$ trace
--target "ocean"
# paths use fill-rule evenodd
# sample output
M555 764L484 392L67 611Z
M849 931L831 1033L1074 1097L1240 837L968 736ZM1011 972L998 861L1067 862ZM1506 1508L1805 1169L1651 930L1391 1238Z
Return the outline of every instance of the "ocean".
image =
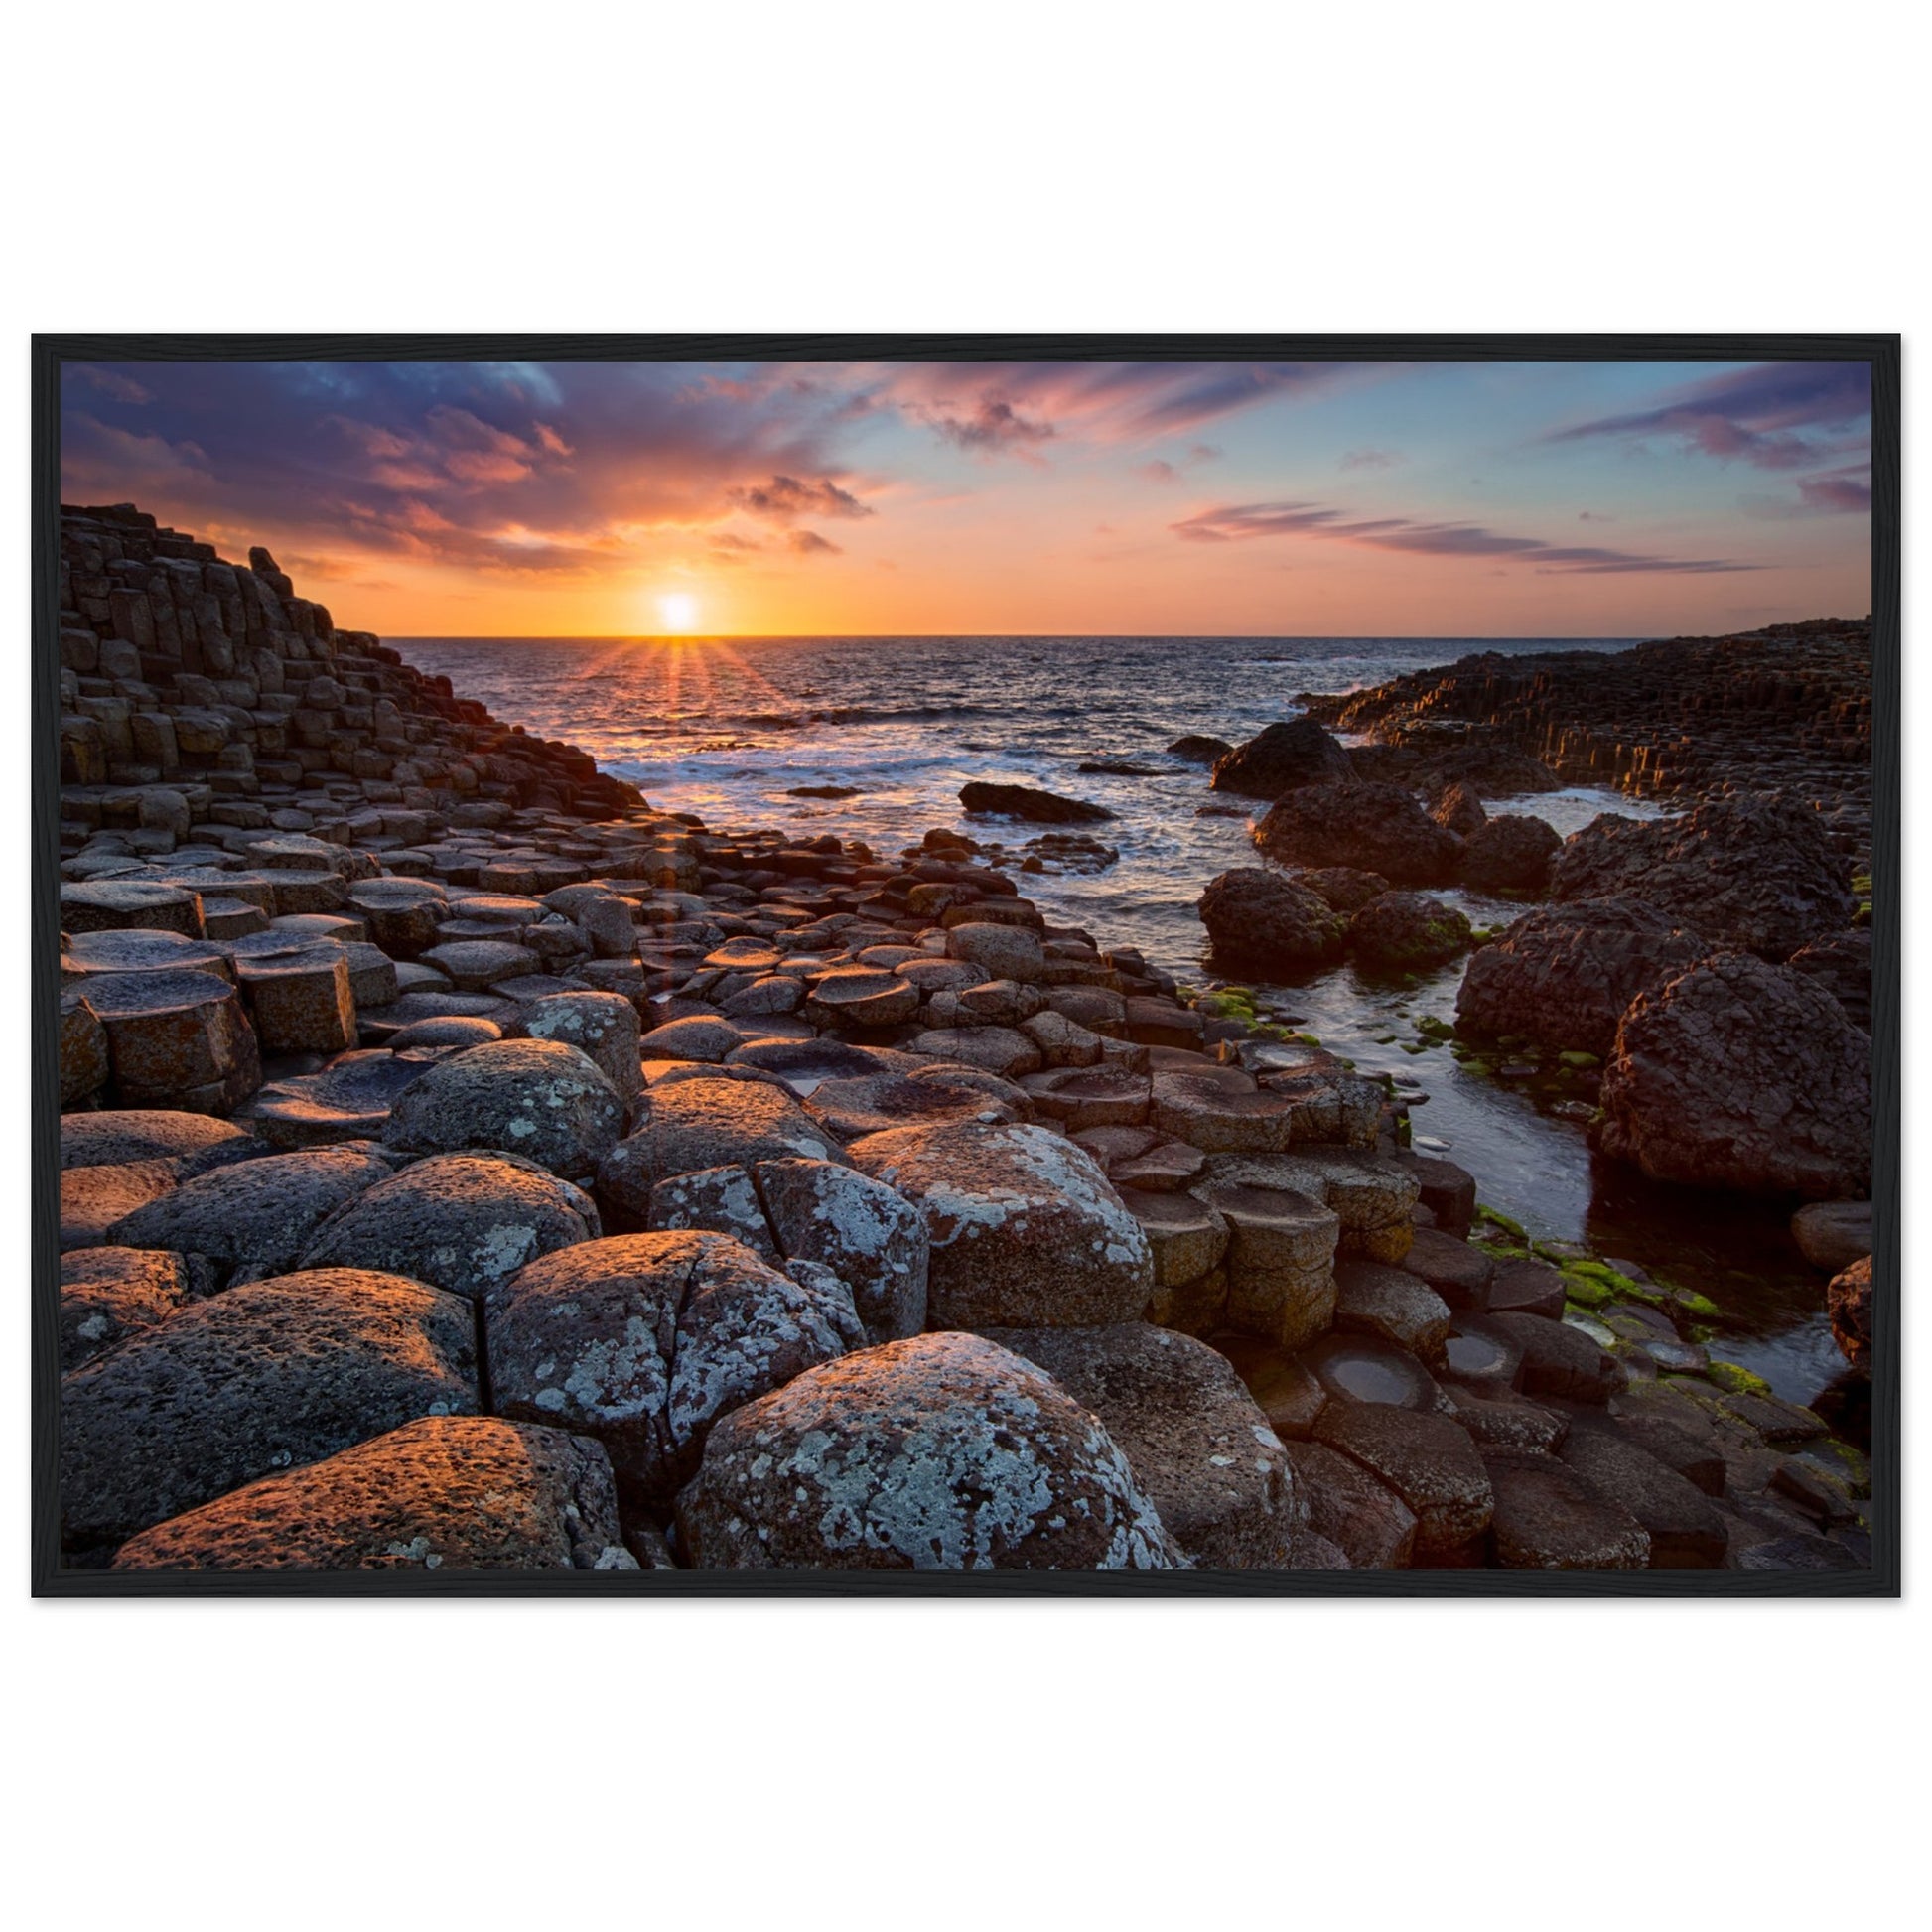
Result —
M1033 784L1108 807L1113 822L1076 828L1119 850L1119 863L1097 873L1049 872L1021 882L1053 922L1085 928L1101 945L1130 944L1187 985L1207 984L1195 900L1216 872L1257 862L1248 825L1266 807L1209 791L1206 771L1165 751L1185 733L1239 742L1298 711L1301 693L1352 691L1478 651L1624 650L1638 639L1135 637L817 637L733 639L389 638L407 661L531 732L576 743L665 810L694 812L715 830L769 828L863 840L887 858L938 825L1016 846L1050 828L964 817L958 790L971 779ZM1261 1004L1372 1072L1388 1072L1410 1093L1418 1147L1455 1158L1479 1176L1483 1198L1546 1239L1585 1242L1710 1294L1742 1329L1724 1349L1794 1401L1810 1401L1843 1367L1782 1218L1757 1204L1657 1186L1590 1154L1580 1120L1551 1114L1547 1096L1464 1071L1415 1022L1452 1019L1459 964L1407 989L1374 984L1344 967L1307 985L1260 988ZM1507 804L1571 833L1604 810L1651 817L1663 808L1581 785ZM1476 924L1506 924L1521 905L1449 892ZM1134 774L1080 769L1101 761L1139 766Z

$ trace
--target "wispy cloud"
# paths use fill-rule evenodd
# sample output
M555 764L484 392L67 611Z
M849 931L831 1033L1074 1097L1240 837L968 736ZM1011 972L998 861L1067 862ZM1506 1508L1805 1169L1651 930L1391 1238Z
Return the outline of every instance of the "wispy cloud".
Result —
M1567 574L1618 574L1648 572L1702 574L1755 569L1759 566L1717 559L1675 559L1592 546L1556 545L1539 538L1504 535L1475 525L1421 521L1405 517L1355 518L1336 508L1302 502L1273 502L1221 507L1204 511L1171 526L1184 541L1227 542L1270 537L1321 538L1403 554L1457 558L1504 558Z
M726 490L726 499L738 508L756 516L784 521L803 514L843 518L859 518L875 514L874 508L826 478L806 483L785 475L774 475L766 484L736 485Z
M802 557L843 554L843 548L810 529L793 529L786 533L785 542L788 549L794 554Z
M1767 470L1802 469L1847 453L1841 438L1870 418L1869 370L1865 364L1790 362L1765 364L1705 379L1677 391L1651 408L1593 419L1553 432L1547 440L1562 443L1599 437L1674 439L1685 449L1723 460L1739 459Z
M1375 470L1387 469L1405 461L1400 452L1378 449L1362 449L1345 453L1341 458L1339 467L1344 471Z

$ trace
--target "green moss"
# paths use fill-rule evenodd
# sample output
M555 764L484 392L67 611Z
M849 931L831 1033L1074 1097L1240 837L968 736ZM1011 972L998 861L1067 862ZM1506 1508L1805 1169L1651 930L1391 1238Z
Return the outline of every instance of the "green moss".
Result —
M1669 1302L1688 1316L1704 1322L1723 1321L1723 1311L1716 1303L1700 1292L1671 1285L1665 1285L1664 1293Z
M1454 1029L1451 1024L1433 1016L1424 1015L1417 1018L1414 1023L1418 1034L1434 1041L1449 1041L1454 1037Z
M1296 1032L1288 1035L1290 1040L1295 1043L1310 1047L1316 1048L1322 1046L1319 1037L1308 1032Z
M1527 1247L1529 1240L1525 1229L1520 1223L1496 1209L1484 1204L1477 1204L1474 1215L1475 1221L1499 1230L1504 1234Z
M1851 882L1851 888L1855 896L1867 900L1873 893L1872 876L1868 873L1854 873Z
M1760 1377L1738 1365L1714 1358L1708 1362L1707 1374L1709 1380L1727 1393L1768 1397L1774 1394L1769 1384Z
M1579 1049L1562 1051L1558 1057L1561 1064L1572 1069L1587 1070L1598 1068L1602 1063L1597 1055Z

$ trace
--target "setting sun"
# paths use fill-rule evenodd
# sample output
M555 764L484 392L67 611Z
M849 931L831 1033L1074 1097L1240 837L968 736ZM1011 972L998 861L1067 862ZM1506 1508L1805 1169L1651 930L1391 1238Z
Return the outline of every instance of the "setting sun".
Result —
M696 627L698 613L697 599L689 594L667 594L657 600L664 630L674 632L689 632Z

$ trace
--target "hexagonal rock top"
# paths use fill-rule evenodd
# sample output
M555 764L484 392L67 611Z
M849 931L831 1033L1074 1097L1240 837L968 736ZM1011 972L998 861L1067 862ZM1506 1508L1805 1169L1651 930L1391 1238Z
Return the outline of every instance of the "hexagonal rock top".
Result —
M429 1058L404 1058L391 1049L341 1052L318 1073L265 1084L237 1109L234 1117L275 1148L289 1151L380 1137L386 1127L395 1097L429 1070Z
M61 1407L61 1493L65 1540L79 1549L111 1544L276 1470L314 1461L425 1415L476 1409L475 1319L461 1300L400 1277L359 1270L323 1270L252 1283L192 1306L64 1379Z
M1088 1154L1065 1139L1037 1126L969 1122L892 1130L856 1141L848 1151L854 1166L897 1188L919 1207L931 1245L927 1325L944 1327L1092 1325L1139 1318L1154 1289L1154 1268L1148 1237Z
M164 1249L207 1256L231 1278L257 1279L291 1269L323 1220L340 1204L389 1175L392 1169L365 1142L251 1160L203 1173L125 1216L107 1231L113 1244Z
M544 1253L599 1238L603 1230L595 1202L579 1188L529 1162L507 1156L460 1154L425 1158L347 1202L323 1223L301 1257L302 1268L341 1267L374 1268L404 1275L475 1301Z
M418 1420L308 1466L268 1478L151 1529L121 1546L116 1569L267 1570L272 1569L631 1570L639 1567L623 1545L610 1462L600 1445L553 1429L513 1425L490 1417L451 1416Z
M1227 1359L1198 1339L1134 1321L1096 1329L989 1329L984 1335L1035 1363L1107 1428L1173 1539L1195 1565L1218 1569L1285 1568L1292 1536L1299 1527L1288 1455L1279 1438Z
M866 1078L826 1080L805 1101L806 1111L842 1142L897 1127L965 1119L1017 1120L1022 1117L1017 1105L965 1080L881 1073Z
M483 1319L496 1408L506 1416L566 1427L604 1442L619 1475L653 1500L666 1500L694 1465L707 1434L721 1415L864 1341L863 1331L844 1291L803 1286L764 1264L740 1242L709 1232L657 1232L586 1242L543 1257L488 1294Z
M414 1153L495 1150L519 1155L565 1177L589 1176L618 1141L624 1122L624 1104L598 1066L577 1048L560 1040L507 1039L475 1046L435 1065L396 1099L384 1137L386 1145Z
M646 1096L637 1130L610 1152L598 1171L598 1193L615 1212L640 1226L647 1220L651 1191L657 1182L676 1174L732 1165L749 1167L759 1161L803 1158L844 1163L845 1156L830 1134L807 1114L784 1088L762 1080L699 1077L659 1085Z
M728 1417L713 1430L699 1473L677 1500L679 1543L687 1561L702 1568L1030 1569L1167 1569L1186 1564L1122 1452L1096 1418L1032 1363L990 1341L962 1333L936 1333L886 1344L821 1366Z

